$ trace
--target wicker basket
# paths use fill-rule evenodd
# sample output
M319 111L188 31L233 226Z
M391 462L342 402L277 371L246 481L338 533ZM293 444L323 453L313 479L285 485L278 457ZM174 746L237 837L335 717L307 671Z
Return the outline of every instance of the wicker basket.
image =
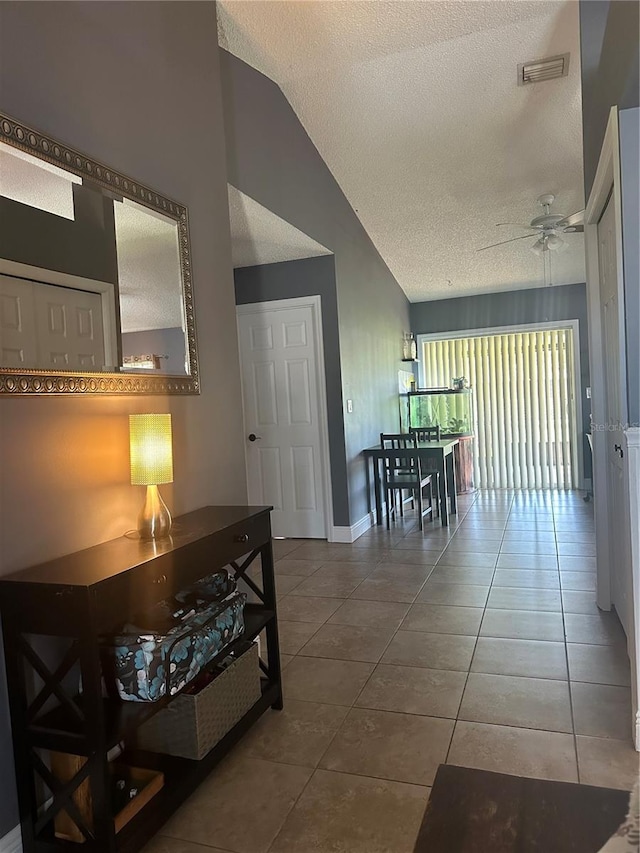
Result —
M203 758L212 748L244 715L260 698L261 692L257 645L253 642L233 663L197 694L181 694L137 730L137 745L143 749L196 760Z

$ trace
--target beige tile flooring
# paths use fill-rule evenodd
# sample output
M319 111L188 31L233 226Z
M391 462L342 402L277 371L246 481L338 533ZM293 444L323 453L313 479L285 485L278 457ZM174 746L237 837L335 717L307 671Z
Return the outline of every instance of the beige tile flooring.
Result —
M599 612L595 604L595 571L592 509L573 493L481 492L460 498L458 516L448 531L435 522L418 532L412 513L390 530L374 527L352 545L293 540L275 542L285 706L282 712L269 711L162 830L147 853L411 853L437 767L444 762L514 774L629 789L638 775L638 756L631 745L630 673L623 632L615 614Z

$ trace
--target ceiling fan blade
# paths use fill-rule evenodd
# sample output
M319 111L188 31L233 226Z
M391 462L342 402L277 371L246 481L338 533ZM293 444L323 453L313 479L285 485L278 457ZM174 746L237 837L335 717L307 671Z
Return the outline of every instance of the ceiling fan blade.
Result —
M496 223L496 227L507 226L513 226L521 228L524 228L532 230L541 230L539 226L532 226L528 224L517 223L509 222L502 223Z
M482 251L519 240L526 239L532 239L534 235L529 234L514 238L484 247L475 251L479 251L478 252Z
M556 226L567 233L584 232L584 219L585 211L584 209L568 216L561 220Z
M558 224L562 226L583 224L584 220L585 210L583 209L563 218Z

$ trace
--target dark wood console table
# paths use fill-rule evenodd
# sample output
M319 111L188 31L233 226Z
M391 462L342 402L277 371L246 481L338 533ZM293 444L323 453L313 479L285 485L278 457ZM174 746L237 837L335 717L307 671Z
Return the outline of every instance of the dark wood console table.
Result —
M0 603L24 853L67 850L77 853L137 853L267 708L282 709L282 696L269 507L211 506L175 518L171 539L150 543L124 537L0 578ZM267 662L261 660L262 696L237 724L200 762L153 753L126 751L138 726L174 699L168 696L155 703L124 702L104 696L98 637L118 629L132 615L212 572L225 566L251 589L256 603L246 604L244 640L251 640L264 630L267 638ZM126 764L162 770L165 786L116 834L109 789L109 750L124 742ZM53 776L47 751L85 757L75 777L66 783ZM84 844L62 841L54 835L54 819L61 809L82 825ZM73 795L86 779L91 787L91 819L87 825L74 804ZM262 573L262 587L247 571L259 557ZM231 644L219 656L230 653Z

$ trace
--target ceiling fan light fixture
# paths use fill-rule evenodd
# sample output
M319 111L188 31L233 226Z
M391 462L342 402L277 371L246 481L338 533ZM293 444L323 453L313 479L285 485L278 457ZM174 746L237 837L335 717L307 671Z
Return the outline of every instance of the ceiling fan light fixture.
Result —
M540 256L543 252L548 250L546 244L546 238L542 235L530 248L533 253Z
M550 250L559 250L565 245L565 241L557 234L551 234L546 237L547 248Z

